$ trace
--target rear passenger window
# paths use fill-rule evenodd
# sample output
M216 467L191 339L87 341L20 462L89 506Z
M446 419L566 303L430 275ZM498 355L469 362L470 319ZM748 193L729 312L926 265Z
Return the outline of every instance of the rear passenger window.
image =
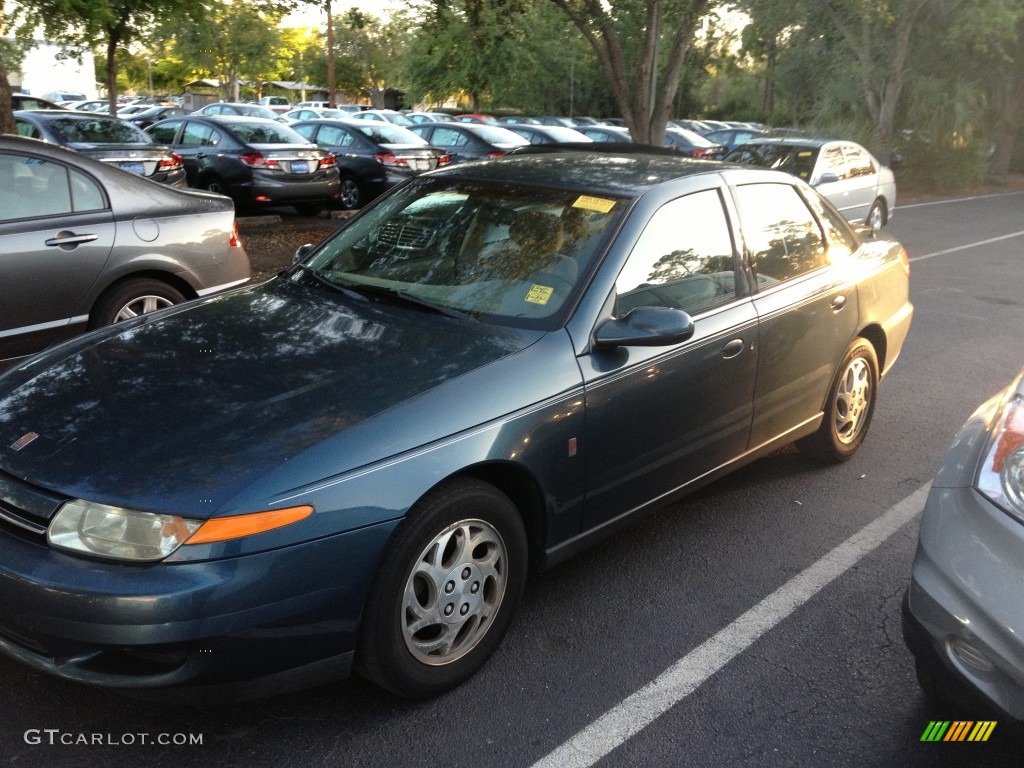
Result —
M189 121L186 125L181 138L181 145L187 147L193 147L210 146L216 143L210 138L213 132L211 128L203 124Z
M105 195L98 183L91 177L75 169L66 167L61 164L21 155L0 154L0 214L0 221L4 221L103 209L107 207Z
M352 145L354 141L353 136L347 132L334 126L321 126L317 140L321 145L338 146L346 147Z
M666 204L653 215L637 242L616 284L617 298L616 314L621 317L637 306L665 306L696 314L736 298L736 283L734 249L729 225L719 194L716 190L708 190L683 197Z
M180 120L171 122L161 123L150 128L149 132L155 143L169 145L173 144L176 132L181 124Z
M827 264L826 250L821 230L813 214L795 188L787 184L766 183L743 185L737 188L745 238L760 284L765 277L773 281L783 281L806 274Z
M70 176L73 209L77 212L99 210L104 209L106 205L105 197L101 189L95 181L81 172L71 169Z

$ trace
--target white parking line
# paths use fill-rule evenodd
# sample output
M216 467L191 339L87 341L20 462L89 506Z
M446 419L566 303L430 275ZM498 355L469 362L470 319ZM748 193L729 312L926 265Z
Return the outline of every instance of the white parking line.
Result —
M927 254L920 255L909 259L910 262L916 262L955 252L969 249L1017 237L1024 236L1024 231L1015 232L981 241L974 242Z
M1024 194L1024 191L1011 191L1009 192L1001 192L970 196L940 199L907 204L901 204L897 207L900 211L914 208L957 203L980 200L998 197L1003 197Z
M922 510L930 486L929 482L895 505L874 521L849 538L677 662L645 687L625 699L559 747L534 764L532 768L584 768L596 763L690 694L740 653L884 542Z

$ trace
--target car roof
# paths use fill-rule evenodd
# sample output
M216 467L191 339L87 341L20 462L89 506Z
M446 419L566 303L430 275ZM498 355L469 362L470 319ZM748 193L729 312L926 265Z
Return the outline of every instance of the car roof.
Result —
M493 160L483 160L455 165L432 174L502 183L519 183L527 185L577 189L588 194L604 194L613 196L636 197L662 183L676 179L708 173L717 173L725 169L738 167L725 165L718 161L698 160L676 154L668 155L627 152L598 151L594 152L579 151L512 154Z
M40 119L46 120L47 119L68 118L72 119L89 120L104 119L122 121L118 117L102 112L92 112L69 109L45 109L41 110L14 110L15 114L21 117Z
M259 116L233 115L228 115L218 114L214 115L198 114L193 113L188 115L178 116L168 119L183 119L211 121L217 123L230 125L232 124L249 123L256 121L271 124L282 125L284 124L272 119Z
M745 144L756 145L771 145L820 148L826 145L840 141L847 143L855 143L851 141L826 138L800 137L782 137L762 136L750 140Z

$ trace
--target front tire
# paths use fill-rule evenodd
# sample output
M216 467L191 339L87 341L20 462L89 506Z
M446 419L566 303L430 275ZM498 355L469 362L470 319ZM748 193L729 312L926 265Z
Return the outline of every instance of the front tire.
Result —
M852 457L859 447L867 433L876 404L879 375L877 356L871 343L860 337L852 343L843 358L829 391L825 406L824 420L817 432L799 441L797 445L805 454L825 463L833 463L845 461Z
M361 674L377 685L399 695L412 698L431 698L454 688L476 673L496 650L508 628L526 582L527 540L521 517L510 499L492 485L475 479L462 479L443 484L426 495L399 525L385 553L370 590L357 649L356 665Z

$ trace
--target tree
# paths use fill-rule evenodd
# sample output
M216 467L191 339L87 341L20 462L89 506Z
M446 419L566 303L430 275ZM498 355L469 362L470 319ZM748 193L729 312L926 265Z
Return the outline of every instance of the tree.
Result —
M862 95L873 123L873 147L881 158L889 159L893 146L895 119L900 97L906 77L908 56L915 25L935 0L823 0L822 6L828 17L839 33L855 65Z
M636 141L643 143L663 144L665 127L678 89L685 58L701 19L719 0L619 0L611 4L598 0L550 0L569 17L594 50L617 106ZM662 51L663 37L668 49Z
M6 17L2 0L0 0L0 134L16 133L16 127L13 115L11 89L8 78L8 70L6 62L15 60L13 46L5 39L6 23Z
M511 79L519 76L519 66L524 57L523 41L525 37L522 20L528 6L521 0L432 0L430 9L423 15L419 28L412 37L405 75L407 81L418 94L431 96L436 100L464 95L468 98L470 111L479 112L484 101L496 102Z
M262 1L246 0L220 0L211 4L205 23L201 25L179 25L173 31L177 44L177 53L197 70L194 74L208 74L220 79L226 86L225 98L236 101L240 99L240 80L244 78L257 84L256 91L260 89L259 83L289 66L282 54L281 36L277 28L284 13L283 8Z
M383 108L385 91L398 82L401 63L401 57L398 52L404 44L407 31L400 18L384 25L376 16L363 13L353 8L338 19L335 32L336 50L340 57L341 70L338 80L343 90L369 95L374 108Z
M20 25L23 34L41 28L49 40L71 46L104 46L106 81L111 115L115 113L117 91L116 84L117 62L116 55L118 50L137 40L156 23L166 18L188 18L191 25L203 24L205 7L202 0L90 0L84 3L73 0L19 0Z

